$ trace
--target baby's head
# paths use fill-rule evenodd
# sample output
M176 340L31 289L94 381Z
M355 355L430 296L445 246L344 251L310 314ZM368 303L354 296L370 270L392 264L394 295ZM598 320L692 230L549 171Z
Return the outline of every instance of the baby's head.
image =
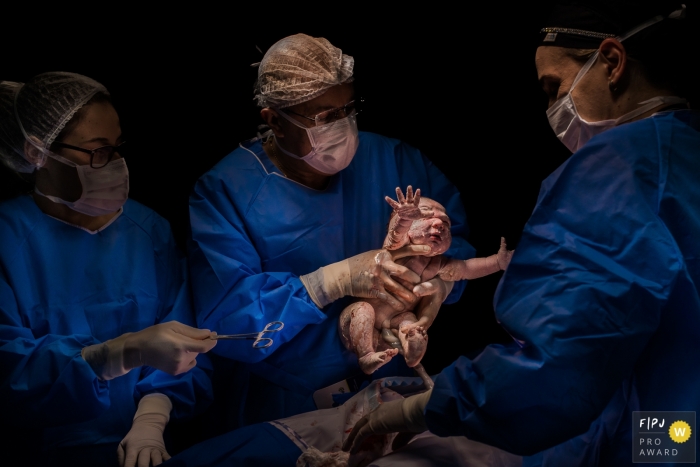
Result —
M429 245L431 248L431 252L428 256L435 256L443 253L448 250L451 244L451 223L450 219L447 215L444 207L439 203L429 198L421 197L419 205L422 213L432 212L432 216L413 221L409 231L408 236L411 244L418 245Z

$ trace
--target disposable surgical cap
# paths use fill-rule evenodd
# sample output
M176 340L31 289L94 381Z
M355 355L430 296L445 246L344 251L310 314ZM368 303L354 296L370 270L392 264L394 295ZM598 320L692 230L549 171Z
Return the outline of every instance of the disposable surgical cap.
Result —
M255 89L255 97L259 106L266 107L284 108L308 101L320 95L333 86L352 81L354 58L347 55L324 38L314 38L304 34L297 34L285 38L274 44L266 53L259 66L257 83Z
M48 72L36 76L24 84L10 83L2 87L0 101L0 137L3 141L0 156L7 166L19 172L31 172L43 163L35 165L26 160L24 153L25 138L31 138L32 143L41 148L48 149L77 111L98 93L109 94L105 87L92 79L78 74L63 72Z

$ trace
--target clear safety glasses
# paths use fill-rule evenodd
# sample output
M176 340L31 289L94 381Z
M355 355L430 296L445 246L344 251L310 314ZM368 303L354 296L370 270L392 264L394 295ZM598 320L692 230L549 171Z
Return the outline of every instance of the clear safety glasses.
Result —
M363 97L349 102L344 106L324 111L312 117L297 113L288 109L283 109L284 112L295 115L314 122L316 126L321 126L346 117L354 112L355 114L359 114L362 110L364 102Z

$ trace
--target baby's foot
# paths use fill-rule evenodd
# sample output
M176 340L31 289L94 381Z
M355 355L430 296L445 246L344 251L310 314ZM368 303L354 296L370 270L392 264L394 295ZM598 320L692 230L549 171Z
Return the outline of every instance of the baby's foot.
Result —
M427 320L422 318L416 322L410 323L401 323L400 331L407 334L412 330L414 330L424 335L427 333Z
M364 356L359 358L359 365L363 372L367 374L371 374L379 368L390 361L392 357L398 354L398 349L389 349L381 352L371 352Z
M427 332L423 326L417 325L413 324L405 325L400 328L399 336L402 346L407 365L410 367L416 366L421 360L427 349L427 343L428 339Z

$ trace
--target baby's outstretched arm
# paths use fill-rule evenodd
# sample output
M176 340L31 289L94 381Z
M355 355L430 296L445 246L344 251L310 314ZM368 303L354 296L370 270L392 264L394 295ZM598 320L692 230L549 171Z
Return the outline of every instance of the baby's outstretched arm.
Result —
M500 248L498 253L484 258L474 258L467 260L449 259L445 265L438 271L438 276L446 281L453 281L479 278L506 269L512 257L514 250L507 250L505 239L502 236ZM421 295L420 291L421 283L414 289L414 293Z
M383 245L383 249L394 250L403 247L409 243L408 233L413 221L432 215L432 212L422 211L419 206L420 198L420 189L416 189L415 196L411 185L408 185L405 198L399 186L396 189L398 203L386 195L385 201L393 208L394 214L390 221L388 232Z

